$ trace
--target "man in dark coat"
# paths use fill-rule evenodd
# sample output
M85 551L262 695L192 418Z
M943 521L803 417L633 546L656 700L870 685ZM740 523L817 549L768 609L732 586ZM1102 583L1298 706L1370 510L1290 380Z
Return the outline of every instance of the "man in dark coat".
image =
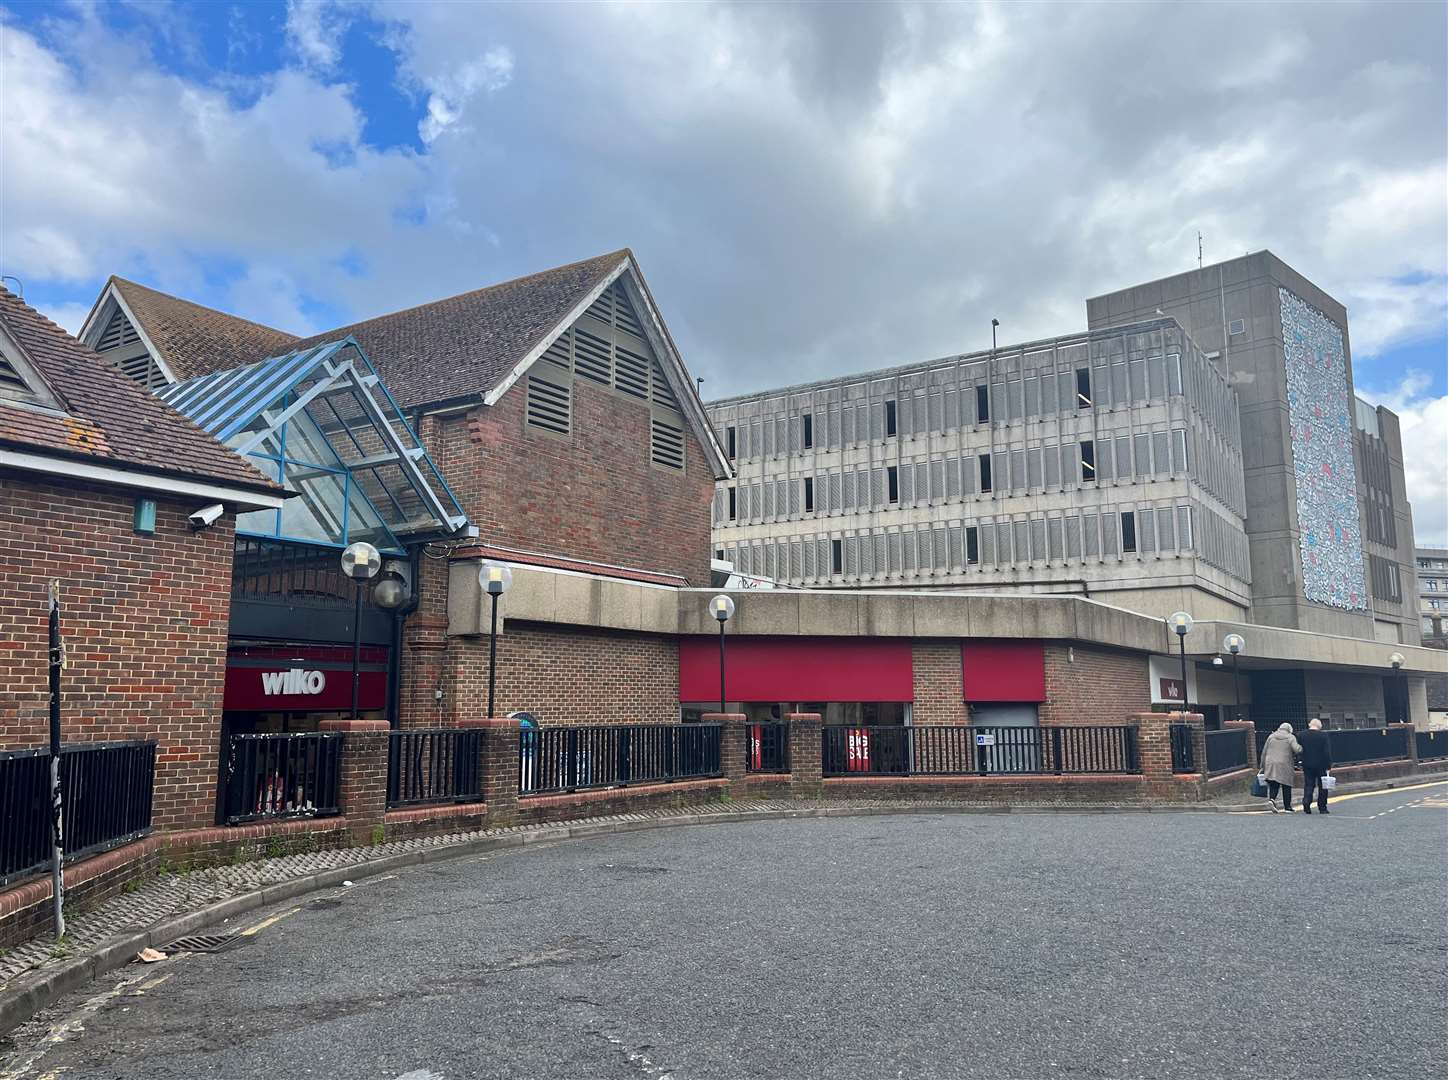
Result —
M1322 814L1327 814L1328 791L1322 784L1322 776L1330 771L1332 763L1329 736L1322 728L1321 720L1315 718L1310 721L1308 730L1299 733L1301 767L1304 775L1303 812L1310 815L1313 792L1316 787L1318 811Z

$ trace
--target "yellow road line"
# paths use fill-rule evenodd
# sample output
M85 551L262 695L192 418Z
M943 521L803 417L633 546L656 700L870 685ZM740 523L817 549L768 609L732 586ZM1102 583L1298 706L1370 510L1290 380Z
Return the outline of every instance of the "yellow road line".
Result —
M1365 797L1390 795L1432 787L1444 786L1448 781L1437 781L1369 792L1360 792L1330 797L1330 802L1335 803Z
M154 989L168 980L174 975L174 972L169 972L142 983L130 992L133 996L142 994Z
M300 906L288 910L272 916L240 932L240 936L253 936L300 910Z

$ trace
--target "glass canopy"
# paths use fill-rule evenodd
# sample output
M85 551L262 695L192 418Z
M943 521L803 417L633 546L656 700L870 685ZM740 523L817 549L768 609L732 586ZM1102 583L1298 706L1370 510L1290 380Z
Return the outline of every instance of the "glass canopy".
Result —
M355 339L347 338L161 388L158 396L296 495L279 510L254 511L238 515L237 532L341 547L363 539L386 552L400 553L405 543L454 534L469 522Z

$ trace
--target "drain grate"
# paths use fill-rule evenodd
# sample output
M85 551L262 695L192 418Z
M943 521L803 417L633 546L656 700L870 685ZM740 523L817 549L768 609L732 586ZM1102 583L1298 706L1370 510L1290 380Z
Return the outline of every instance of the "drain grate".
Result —
M195 935L179 938L163 947L162 951L171 955L182 952L201 953L218 953L253 939L234 933Z

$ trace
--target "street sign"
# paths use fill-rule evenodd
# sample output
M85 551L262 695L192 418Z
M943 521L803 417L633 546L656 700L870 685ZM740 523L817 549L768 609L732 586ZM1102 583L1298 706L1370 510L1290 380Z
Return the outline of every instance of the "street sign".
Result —
M975 736L976 745L982 747L992 747L996 745L996 735L992 733L978 732Z

